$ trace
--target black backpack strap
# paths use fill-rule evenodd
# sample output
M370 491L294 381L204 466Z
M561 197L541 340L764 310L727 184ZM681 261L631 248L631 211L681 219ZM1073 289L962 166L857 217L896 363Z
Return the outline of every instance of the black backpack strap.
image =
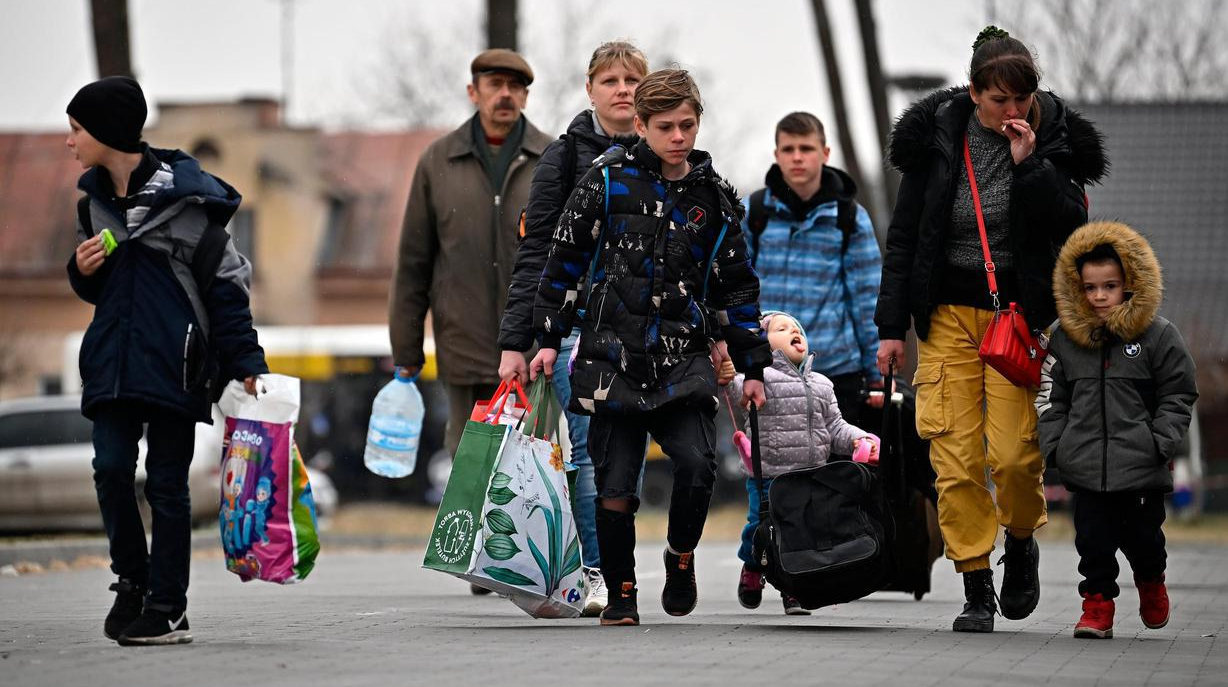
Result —
M79 200L77 204L77 217L86 237L90 238L94 236L94 233L90 211L91 198L87 195L83 195Z
M752 267L756 263L760 245L760 237L766 228L768 222L766 202L767 189L763 188L752 193L749 198L748 224L752 253Z
M836 223L842 234L840 256L846 255L852 237L856 231L857 204L851 198L846 198L838 201Z
M761 523L770 520L770 510L768 498L764 490L758 419L758 409L755 403L751 402L749 406L749 421L750 437L752 448L752 469L759 497L759 515Z
M203 302L216 274L226 249L227 243L230 237L223 226L213 221L209 221L193 254L190 267L201 298Z
M564 202L576 185L576 174L578 165L577 156L577 144L574 136L564 133L560 137L564 142L564 157L562 169L562 187L564 191Z

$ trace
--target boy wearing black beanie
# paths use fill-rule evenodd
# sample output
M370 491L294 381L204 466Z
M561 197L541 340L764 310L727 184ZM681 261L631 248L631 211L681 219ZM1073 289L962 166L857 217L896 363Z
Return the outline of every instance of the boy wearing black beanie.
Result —
M96 309L81 344L82 412L93 421L94 481L110 548L111 567L120 579L109 588L118 594L104 624L104 635L125 645L178 644L192 641L186 614L186 593L189 576L191 520L187 475L194 448L195 423L211 421L211 402L229 379L242 380L253 394L257 376L268 371L252 322L249 304L251 264L238 253L224 228L240 204L240 195L225 182L202 171L196 160L177 150L154 149L140 141L147 110L139 83L127 77L108 77L83 87L68 105L70 132L65 143L86 170L77 185L85 194L78 204L77 249L66 267L73 290ZM147 440L145 497L153 516L153 540L149 550L135 496L135 469L141 435Z

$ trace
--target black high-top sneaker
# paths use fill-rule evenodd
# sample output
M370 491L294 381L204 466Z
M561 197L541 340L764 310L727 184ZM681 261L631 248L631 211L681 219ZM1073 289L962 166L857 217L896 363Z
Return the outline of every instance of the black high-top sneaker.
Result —
M994 617L997 611L993 581L993 571L989 568L962 573L966 600L963 611L953 622L953 632L992 632L994 628Z
M126 628L118 638L118 643L125 646L144 645L165 645L190 643L193 639L186 616L186 612L182 610L164 611L146 606L139 618Z
M108 639L117 640L122 632L138 618L142 613L145 588L129 579L120 577L117 582L110 585L108 590L116 592L116 598L104 622L104 634Z
M604 626L623 625L635 626L639 624L639 620L637 604L637 590L633 581L621 582L617 587L608 584L608 604L600 615L600 624Z
M762 600L762 594L765 582L763 572L757 569L752 570L748 565L744 564L740 574L737 590L737 595L740 605L748 609L758 608Z
M697 587L694 569L694 552L674 554L667 548L664 553L666 579L661 598L662 607L671 616L685 616L693 611L697 602Z

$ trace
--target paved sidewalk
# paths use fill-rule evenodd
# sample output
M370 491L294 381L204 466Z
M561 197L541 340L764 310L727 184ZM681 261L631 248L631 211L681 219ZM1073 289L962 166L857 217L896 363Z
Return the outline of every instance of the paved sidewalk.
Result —
M102 638L101 625L111 599L106 570L84 570L0 579L0 685L124 685L310 684L323 686L401 684L446 685L710 685L877 684L890 685L1228 685L1228 648L1220 639L1228 620L1228 547L1176 548L1169 553L1174 620L1163 630L1144 630L1137 616L1137 596L1126 581L1112 640L1074 640L1069 634L1079 612L1073 548L1047 544L1042 555L1042 602L1027 621L1000 621L992 635L954 634L948 628L963 599L959 580L944 561L936 564L935 592L918 603L905 594L879 593L865 600L818 611L811 617L785 617L771 592L757 611L742 610L734 596L738 567L732 542L702 546L697 555L701 602L692 616L671 619L659 609L660 545L640 546L642 626L635 628L601 628L591 619L548 621L531 619L503 599L470 596L465 583L419 567L421 551L322 555L315 573L303 584L283 588L259 583L242 584L215 559L194 560L190 615L196 643L170 648L122 648Z

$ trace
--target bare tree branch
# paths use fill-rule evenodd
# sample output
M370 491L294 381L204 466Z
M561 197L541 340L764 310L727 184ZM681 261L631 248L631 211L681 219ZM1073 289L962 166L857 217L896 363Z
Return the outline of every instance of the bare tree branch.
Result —
M95 51L99 77L116 76L133 76L129 34L128 7L127 0L90 0L91 20Z
M842 156L846 171L860 188L867 188L860 166L849 119L840 68L829 17L824 0L812 0L811 2L818 40L826 72L829 91L831 95Z
M1226 0L1194 0L1160 5L1149 0L1036 0L1026 3L1012 3L1001 6L1003 15L999 21L1017 37L1036 46L1047 84L1065 97L1081 102L1110 101L1175 101L1228 96L1228 46L1222 38L1228 31Z

